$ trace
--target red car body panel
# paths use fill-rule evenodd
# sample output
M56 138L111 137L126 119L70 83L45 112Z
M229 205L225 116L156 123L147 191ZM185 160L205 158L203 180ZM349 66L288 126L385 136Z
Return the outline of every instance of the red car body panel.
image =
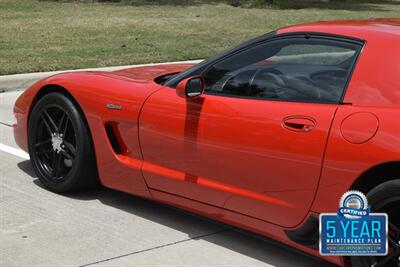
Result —
M313 23L281 29L278 33L282 34L295 31L306 32L321 32L359 38L367 41L356 66L346 92L343 102L351 105L340 106L334 120L328 143L317 196L311 209L317 213L326 212L335 212L337 208L337 199L354 184L355 178L359 177L373 167L388 162L398 162L400 158L400 124L395 118L400 115L400 63L400 19L374 19L376 20L328 22ZM361 112L368 112L377 117L378 123L376 135L370 140L361 144L354 144L343 138L342 124L346 117ZM360 135L376 127L371 123L367 123L345 130L354 132L354 135Z
M153 188L210 204L286 227L294 227L301 223L309 209L317 188L325 146L332 119L337 107L333 105L272 102L267 105L262 101L210 95L191 101L176 97L175 89L165 88L153 94L147 101L142 111L140 121L140 138L143 155L146 160L144 174L149 187ZM282 127L283 121L290 117L301 116L304 112L318 122L310 133L295 132ZM298 179L299 172L304 176L301 183L292 183ZM297 138L300 133L302 139Z
M27 150L27 124L30 107L37 93L43 86L55 84L64 88L74 88L71 93L82 109L91 131L101 183L105 186L145 197L150 197L149 193L141 172L142 158L138 137L138 121L139 113L146 98L152 93L160 89L159 85L154 82L152 78L168 73L181 71L191 65L181 65L152 67L152 71L144 75L143 68L137 68L133 70L118 71L116 74L104 72L74 72L53 76L39 82L21 95L15 105L14 112L18 122L14 130L16 142L22 149ZM125 143L127 151L126 155L115 155L108 140L104 128L105 122L110 123L117 122L120 135ZM115 112L105 108L109 102L124 106L124 112ZM134 74L138 74L135 79L126 77Z
M40 91L50 85L65 88L80 106L89 126L92 135L100 181L105 186L169 204L270 237L320 258L318 251L291 241L284 232L302 225L311 214L337 211L339 197L352 187L359 177L370 169L383 163L400 162L400 44L400 19L326 22L299 25L278 30L277 35L301 32L327 33L365 40L365 44L348 86L341 105L264 101L216 96L206 94L197 99L187 100L177 96L175 90L156 83L154 79L164 74L180 72L192 65L168 65L128 69L111 73L101 72L66 73L42 80L24 92L17 100L14 110L17 122L14 128L16 143L27 151L27 125L30 110ZM106 124L114 128L123 146L123 153L117 154L112 150L104 128ZM308 132L296 132L285 127L285 120L294 121L308 121L312 129ZM327 260L340 265L344 264L340 257L322 257ZM122 106L124 110L105 109L109 103Z

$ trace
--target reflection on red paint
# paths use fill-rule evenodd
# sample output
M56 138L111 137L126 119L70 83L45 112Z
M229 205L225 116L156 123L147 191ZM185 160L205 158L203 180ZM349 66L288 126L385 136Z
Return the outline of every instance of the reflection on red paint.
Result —
M293 207L293 205L282 200L265 195L253 192L245 189L222 183L206 178L192 175L179 171L157 165L148 162L144 162L142 170L146 172L149 172L168 177L174 179L198 184L198 185L210 188L221 191L223 191L242 196L249 198L255 199L261 201L272 203L277 205L289 207Z

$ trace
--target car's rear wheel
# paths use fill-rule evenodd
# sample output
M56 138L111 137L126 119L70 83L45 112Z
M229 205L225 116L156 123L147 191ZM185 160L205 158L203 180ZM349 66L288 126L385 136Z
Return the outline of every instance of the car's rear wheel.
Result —
M389 253L387 256L377 257L351 257L351 262L353 267L365 267L369 266L380 267L400 267L400 179L393 180L383 183L375 188L367 194L367 197L373 212L383 212L388 214L389 220Z
M91 138L87 127L77 107L66 95L59 93L51 93L43 96L35 105L31 113L29 121L28 131L29 154L35 171L38 177L45 187L50 190L59 193L75 191L91 187L96 185L97 179L96 165L92 145Z

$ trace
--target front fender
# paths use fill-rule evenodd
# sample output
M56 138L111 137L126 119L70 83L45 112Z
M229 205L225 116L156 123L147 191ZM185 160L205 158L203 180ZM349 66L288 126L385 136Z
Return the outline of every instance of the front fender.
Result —
M91 132L100 179L104 186L146 197L150 197L149 193L141 172L142 157L138 137L138 124L139 114L143 104L149 95L158 90L161 86L152 81L148 83L135 83L132 79L102 72L74 72L56 75L45 79L38 82L28 89L17 99L14 110L17 123L14 127L15 140L22 149L28 151L27 137L28 122L31 110L37 100L43 95L50 92L63 91L70 95L79 106ZM106 123L113 123L118 129L127 148L124 155L116 155L108 139L105 129ZM107 109L107 104L113 104L121 107L121 110Z

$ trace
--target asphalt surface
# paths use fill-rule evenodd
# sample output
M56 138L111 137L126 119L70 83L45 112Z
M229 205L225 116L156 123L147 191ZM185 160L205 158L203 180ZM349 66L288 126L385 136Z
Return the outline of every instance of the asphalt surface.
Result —
M14 142L11 125L14 121L12 113L12 106L20 92L0 93L0 220L1 224L0 239L0 267L25 266L308 266L328 266L328 264L304 255L270 241L246 234L232 229L157 203L104 188L78 194L60 195L52 193L44 189L34 173L26 154L20 151Z

